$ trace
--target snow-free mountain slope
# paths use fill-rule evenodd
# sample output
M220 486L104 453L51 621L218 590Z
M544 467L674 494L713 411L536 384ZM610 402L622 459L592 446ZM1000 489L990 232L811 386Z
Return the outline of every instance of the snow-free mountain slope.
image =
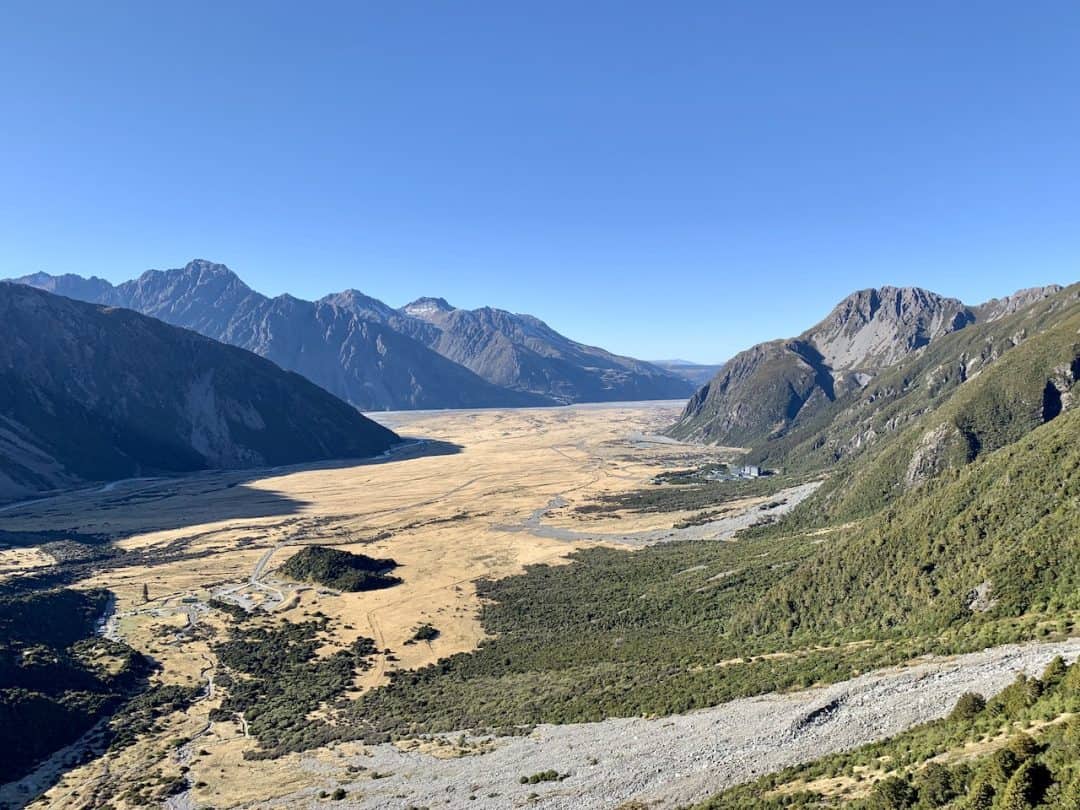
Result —
M16 281L78 299L129 308L255 352L293 370L362 409L457 408L551 405L571 402L677 398L688 397L694 387L684 379L649 364L572 341L534 317L487 308L471 311L454 309L442 298L421 299L399 311L353 288L312 302L285 295L271 299L253 290L225 266L197 259L179 270L151 271L115 287L99 279L35 274Z
M672 429L672 436L722 444L761 448L773 441L781 440L797 426L815 426L832 403L854 395L885 371L923 352L937 341L978 324L995 322L1059 293L1062 288L1053 285L1029 290L976 307L915 287L888 287L859 291L846 297L823 320L796 338L760 344L736 355L712 380L694 394L677 424Z
M286 369L296 371L337 396L364 410L427 408L516 406L550 404L548 399L498 388L383 322L359 315L353 307L361 301L356 295L311 302L284 295L271 299L251 289L224 265L197 260L180 269L146 272L137 279L100 290L89 301L128 308L262 355ZM54 292L79 299L86 290L77 276L54 278ZM40 287L41 275L17 280ZM362 306L377 312L379 303L366 298Z
M603 349L578 343L560 334L538 318L489 307L470 310L455 308L442 298L419 298L400 311L426 327L412 326L411 333L444 356L469 368L485 379L500 386L549 396L564 402L636 400L681 398L689 395L694 387L684 378L649 363L611 353Z

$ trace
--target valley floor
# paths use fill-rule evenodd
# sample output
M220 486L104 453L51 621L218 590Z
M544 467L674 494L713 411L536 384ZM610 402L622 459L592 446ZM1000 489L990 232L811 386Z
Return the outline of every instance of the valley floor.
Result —
M245 723L208 720L221 697L213 682L220 668L212 648L228 634L228 616L210 606L212 599L268 610L278 620L298 622L325 615L329 629L321 656L345 649L359 637L371 637L378 649L371 669L358 675L347 699L386 683L393 669L414 669L477 647L484 639L476 581L510 576L535 563L562 564L570 551L597 546L632 547L678 539L727 543L737 529L790 508L814 488L811 482L768 497L743 497L718 520L671 528L694 512L577 512L576 506L647 487L658 473L737 457L732 449L697 447L655 437L678 414L678 402L535 410L405 413L380 416L402 435L424 440L387 459L364 463L124 482L10 507L2 517L5 531L110 536L122 555L97 561L72 587L109 589L117 598L102 631L161 662L155 682L204 688L186 714L175 714L136 745L80 763L82 752L69 752L22 784L0 787L0 806L19 806L51 784L41 802L49 807L127 807L124 790L142 780L183 779L188 788L170 800L170 807L321 807L320 792L345 789L347 797L326 807L513 807L536 801L541 808L614 807L625 799L660 800L669 808L775 768L866 742L944 713L964 690L991 692L1007 684L1017 671L1036 672L1055 654L1080 655L1080 641L999 649L948 660L921 661L821 689L742 700L682 716L538 727L530 736L489 739L456 734L393 744L342 743L272 759L245 758L258 746ZM312 542L397 561L402 584L385 590L345 594L284 580L276 571L299 548ZM0 580L22 569L49 570L50 557L30 546L0 554ZM519 779L550 769L569 775L562 781L520 784ZM406 645L419 624L438 627L438 638ZM815 723L799 720L835 702Z

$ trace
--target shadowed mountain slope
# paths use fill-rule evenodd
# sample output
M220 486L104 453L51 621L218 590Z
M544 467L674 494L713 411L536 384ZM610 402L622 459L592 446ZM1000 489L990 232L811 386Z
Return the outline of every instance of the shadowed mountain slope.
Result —
M211 468L238 468L376 455L397 442L396 434L363 417L358 411L296 374L288 373L258 356L127 310L86 304L21 285L0 283L0 499L89 481L110 480L157 472L179 472Z

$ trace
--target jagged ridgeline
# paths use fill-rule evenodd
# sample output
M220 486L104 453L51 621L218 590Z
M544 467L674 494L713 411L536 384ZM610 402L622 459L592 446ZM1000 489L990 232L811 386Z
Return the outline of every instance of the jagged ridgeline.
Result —
M822 324L795 341L759 345L737 357L691 401L672 434L749 447L747 460L789 472L829 471L832 476L815 499L800 511L803 518L812 514L821 526L830 519L865 515L911 487L1013 441L1071 407L1075 399L1072 389L1080 375L1080 286L1040 288L970 309L920 291L895 290L855 295ZM866 353L863 348L884 329L881 320L889 322L905 350ZM879 302L875 307L851 307L868 299ZM823 324L847 323L846 328L825 330ZM884 315L882 300L892 302ZM836 357L848 364L841 371Z
M820 464L828 452L838 456L889 429L878 422L853 425L849 433L839 428L832 434L826 429L843 414L853 410L867 417L880 412L886 421L897 414L883 412L883 406L923 388L927 396L940 396L994 360L1007 348L1047 325L1037 317L1032 323L1016 315L1045 300L1057 312L1077 294L1052 286L1025 291L975 307L916 288L886 288L857 292L840 303L826 319L794 339L762 343L735 356L714 379L696 393L671 431L674 436L751 449L751 457L776 463L797 462L808 455ZM919 363L925 372L941 366L937 377L925 379L908 363ZM910 399L913 411L923 404ZM886 374L904 368L901 374Z
M144 273L139 278L114 286L100 279L37 273L16 281L89 302L129 308L254 352L300 374L353 405L366 410L535 406L581 402L687 398L694 386L680 374L568 339L535 317L487 307L474 310L457 309L441 298L422 298L398 310L353 288L310 302L287 295L270 298L251 289L224 265L196 259L182 268Z

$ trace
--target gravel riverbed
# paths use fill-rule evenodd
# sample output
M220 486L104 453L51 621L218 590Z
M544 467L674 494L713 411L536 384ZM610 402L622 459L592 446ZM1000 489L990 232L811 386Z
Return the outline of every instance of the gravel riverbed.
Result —
M615 807L631 798L664 808L679 807L768 772L892 735L911 726L944 716L962 693L973 690L990 696L1008 685L1019 672L1037 674L1058 654L1070 662L1080 656L1080 638L1061 642L1004 646L966 655L922 660L907 666L880 670L828 687L736 700L720 706L683 715L653 719L615 719L594 723L538 726L529 737L497 738L488 753L443 760L424 753L402 751L392 745L371 746L354 763L367 769L352 783L343 784L349 798L324 806L366 808L482 808L486 810L525 806L554 810ZM259 806L323 806L316 796L321 785ZM519 778L550 769L569 775L562 781L520 785ZM316 785L325 767L313 759L304 763ZM365 775L377 771L381 779Z

